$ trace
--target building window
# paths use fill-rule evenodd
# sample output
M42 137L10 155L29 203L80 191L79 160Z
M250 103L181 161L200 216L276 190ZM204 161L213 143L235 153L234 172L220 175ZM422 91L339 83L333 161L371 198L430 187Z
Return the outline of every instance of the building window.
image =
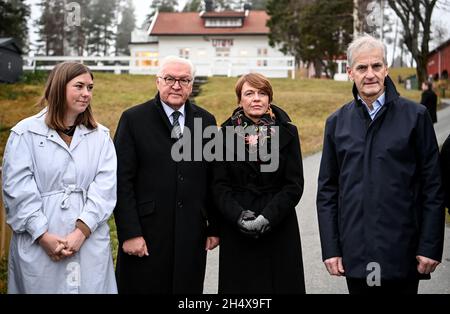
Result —
M206 50L203 48L199 48L197 51L198 58L199 57L205 57L206 55Z
M158 65L158 56L159 56L158 52L150 52L140 51L142 52L137 52L135 53L135 57L144 57L149 59L137 60L135 62L135 66L142 67L157 67Z
M232 47L234 44L234 40L232 39L212 39L211 42L213 47Z
M264 58L268 56L268 49L266 48L258 48L257 51L257 56L260 57L264 57ZM268 64L267 59L258 59L257 62L257 66L260 67L266 67Z
M180 49L179 50L179 57L187 59L189 59L190 49L188 48L182 48Z
M205 19L205 27L242 27L242 19L240 18L217 18L213 19L211 18L207 18L209 19Z
M228 58L230 55L230 48L226 47L217 47L216 50L216 57L221 58Z

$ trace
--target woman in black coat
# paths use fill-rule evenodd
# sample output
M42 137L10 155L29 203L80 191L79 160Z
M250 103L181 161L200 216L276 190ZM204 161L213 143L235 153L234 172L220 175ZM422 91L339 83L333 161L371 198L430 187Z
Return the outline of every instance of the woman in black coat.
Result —
M222 218L220 226L221 232L221 240L219 266L219 293L256 293L260 294L295 293L305 293L300 236L295 207L299 201L303 192L303 174L301 152L297 128L293 125L285 112L271 103L273 94L272 88L268 80L260 74L253 73L242 76L236 84L236 90L239 106L221 128L226 156L226 161L220 162L215 169L214 196ZM239 145L245 148L240 152Z

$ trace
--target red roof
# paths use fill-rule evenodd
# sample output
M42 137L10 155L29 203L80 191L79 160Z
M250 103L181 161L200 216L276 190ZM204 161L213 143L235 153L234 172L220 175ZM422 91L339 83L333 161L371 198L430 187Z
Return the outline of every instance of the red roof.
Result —
M265 25L269 17L265 11L258 11L250 11L247 17L242 13L238 12L243 18L244 23L242 27L204 27L204 20L205 16L202 18L198 12L159 12L154 22L153 27L149 29L149 36L174 35L265 35L269 34L269 28ZM206 17L211 18L218 18L231 17L229 11L227 12L215 12L213 15L212 12L208 12ZM235 14L233 17L237 17Z

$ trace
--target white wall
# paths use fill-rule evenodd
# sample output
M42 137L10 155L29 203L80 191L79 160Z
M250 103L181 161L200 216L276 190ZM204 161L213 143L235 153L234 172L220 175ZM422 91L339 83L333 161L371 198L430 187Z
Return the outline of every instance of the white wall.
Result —
M179 51L184 50L184 57L188 57L192 61L196 67L196 74L204 76L222 75L231 76L238 76L244 73L253 72L259 72L269 77L288 77L289 73L286 57L280 51L269 46L267 36L164 36L160 36L157 48L148 46L148 49L157 49L160 60L168 55L172 55L181 56ZM217 55L216 49L213 45L213 39L233 39L233 44L229 46L229 55ZM140 51L145 51L147 45L137 45L133 48L130 44L130 51L133 57L133 52ZM263 55L258 56L258 49L266 49L267 53L266 57L270 59L265 60Z

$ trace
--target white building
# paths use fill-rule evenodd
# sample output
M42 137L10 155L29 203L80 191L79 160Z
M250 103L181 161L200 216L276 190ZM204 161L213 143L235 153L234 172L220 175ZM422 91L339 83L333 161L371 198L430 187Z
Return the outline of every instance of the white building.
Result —
M132 40L129 46L132 58L142 58L134 61L134 67L130 69L130 73L137 74L156 73L158 61L168 55L175 55L189 59L196 65L197 75L211 76L215 75L226 76L237 76L250 72L258 72L270 77L284 77L293 76L295 68L294 57L286 56L277 49L269 46L268 40L269 28L265 25L269 17L265 11L247 11L197 12L160 12L156 14L146 34L133 31Z

